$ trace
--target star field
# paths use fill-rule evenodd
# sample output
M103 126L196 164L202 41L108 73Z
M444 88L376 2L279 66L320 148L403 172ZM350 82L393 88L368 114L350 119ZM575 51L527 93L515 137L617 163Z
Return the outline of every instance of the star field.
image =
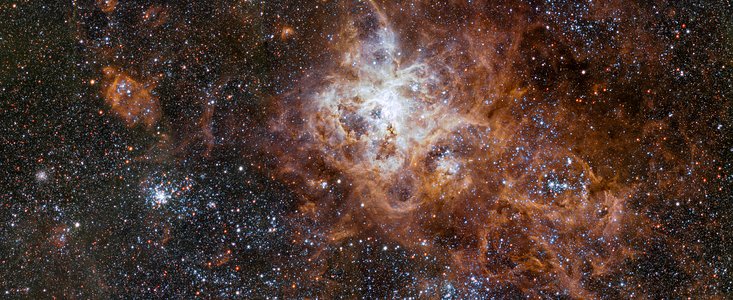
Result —
M730 1L431 1L270 1L248 0L176 1L77 0L68 2L10 1L0 5L0 296L9 299L199 298L204 299L534 299L733 298L733 15Z

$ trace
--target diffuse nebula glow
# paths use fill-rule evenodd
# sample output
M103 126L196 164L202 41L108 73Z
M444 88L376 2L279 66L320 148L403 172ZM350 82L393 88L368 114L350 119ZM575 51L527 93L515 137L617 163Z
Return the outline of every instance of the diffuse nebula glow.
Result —
M627 177L630 171L623 161L610 161L607 156L609 149L629 149L624 139L609 140L607 136L588 134L580 121L577 101L538 98L545 91L539 84L522 82L514 65L494 60L515 61L522 58L519 48L527 37L520 32L500 32L457 35L454 45L430 44L430 35L439 30L426 30L420 34L424 47L402 48L403 39L378 4L372 3L348 19L335 48L342 58L323 79L296 97L300 106L295 118L290 110L272 126L295 137L299 151L284 151L282 174L300 184L305 199L300 209L304 217L322 226L307 225L307 231L323 232L324 247L334 247L356 238L374 235L426 257L436 257L449 267L442 274L460 283L481 274L489 287L509 286L529 295L551 290L583 298L596 295L585 287L591 279L614 271L635 255L638 242L648 237L647 219L629 211L628 202L637 190ZM608 126L624 126L624 120L608 120ZM426 276L421 285L428 288L435 280ZM315 266L315 277L328 271Z
M140 1L96 0L92 1L6 1L0 4L0 88L3 113L0 254L0 294L10 298L393 299L733 299L733 14L733 1L521 0L280 0Z

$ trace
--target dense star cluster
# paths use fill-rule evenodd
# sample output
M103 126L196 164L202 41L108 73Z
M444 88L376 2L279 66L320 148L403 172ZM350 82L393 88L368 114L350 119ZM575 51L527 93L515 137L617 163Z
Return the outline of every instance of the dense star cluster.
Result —
M112 0L22 1L0 2L0 298L61 299L159 298L248 299L276 298L295 299L519 299L733 298L733 3L726 1L669 1L371 0L265 1L255 0L155 1Z

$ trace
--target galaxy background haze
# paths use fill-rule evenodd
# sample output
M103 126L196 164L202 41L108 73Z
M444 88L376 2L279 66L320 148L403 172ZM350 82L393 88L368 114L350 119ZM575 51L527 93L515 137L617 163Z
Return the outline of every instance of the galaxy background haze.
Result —
M44 1L2 0L0 10L0 299L425 299L729 299L733 297L733 4L729 1L337 0L237 0L175 1L89 0Z

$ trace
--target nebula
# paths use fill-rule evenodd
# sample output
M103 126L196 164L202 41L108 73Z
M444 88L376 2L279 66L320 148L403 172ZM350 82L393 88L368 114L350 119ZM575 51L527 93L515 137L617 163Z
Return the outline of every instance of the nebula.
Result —
M462 33L442 28L424 29L415 36L403 36L386 13L390 5L371 2L347 17L333 50L338 59L315 77L301 93L290 96L299 109L294 114L291 105L271 127L292 137L298 151L283 150L281 174L299 185L305 199L300 208L303 216L322 226L307 225L304 231L323 231L325 248L336 247L360 237L375 235L425 257L434 256L450 267L442 274L460 283L480 275L487 287L517 289L521 294L539 296L548 291L580 298L598 297L588 283L618 271L644 251L641 242L654 236L649 229L651 221L630 207L641 190L632 175L638 165L615 159L613 152L634 153L642 150L632 141L633 121L623 116L598 122L591 121L584 101L604 101L605 83L591 84L595 71L578 64L578 56L553 49L562 45L539 45L547 37L548 29L531 23L504 29L498 24L476 24ZM556 78L553 69L564 68L570 69L571 77ZM446 35L454 35L450 44L430 42L444 39ZM329 272L316 266L314 276ZM403 47L408 42L425 45ZM590 90L577 93L573 88ZM632 288L624 297L635 294Z
M733 34L733 4L725 1L342 0L290 1L282 0L140 1L97 0L91 1L11 1L0 6L7 17L0 18L0 90L3 94L0 200L0 253L0 294L19 298L390 299L626 299L731 298L733 287Z
M126 74L112 67L105 67L104 72L105 79L104 86L104 96L105 100L115 114L131 126L139 124L143 124L150 128L157 122L160 117L160 110L157 98L151 95L151 91L153 87L145 85L133 79Z
M324 160L352 178L365 177L369 179L355 188L362 191L365 204L387 214L411 211L418 199L410 194L412 189L421 186L422 182L404 183L403 199L398 202L386 203L391 188L399 188L393 183L407 180L415 174L419 176L431 173L426 167L443 177L456 175L460 168L460 162L453 158L449 149L440 150L437 144L446 139L462 123L462 117L450 109L450 96L442 89L441 80L427 62L401 62L401 53L394 34L388 27L378 28L374 36L356 42L343 57L338 72L327 79L329 83L311 96L312 106L308 107L307 132L312 132L319 148L324 150ZM434 155L433 162L426 161L429 155ZM425 166L426 162L434 166Z

